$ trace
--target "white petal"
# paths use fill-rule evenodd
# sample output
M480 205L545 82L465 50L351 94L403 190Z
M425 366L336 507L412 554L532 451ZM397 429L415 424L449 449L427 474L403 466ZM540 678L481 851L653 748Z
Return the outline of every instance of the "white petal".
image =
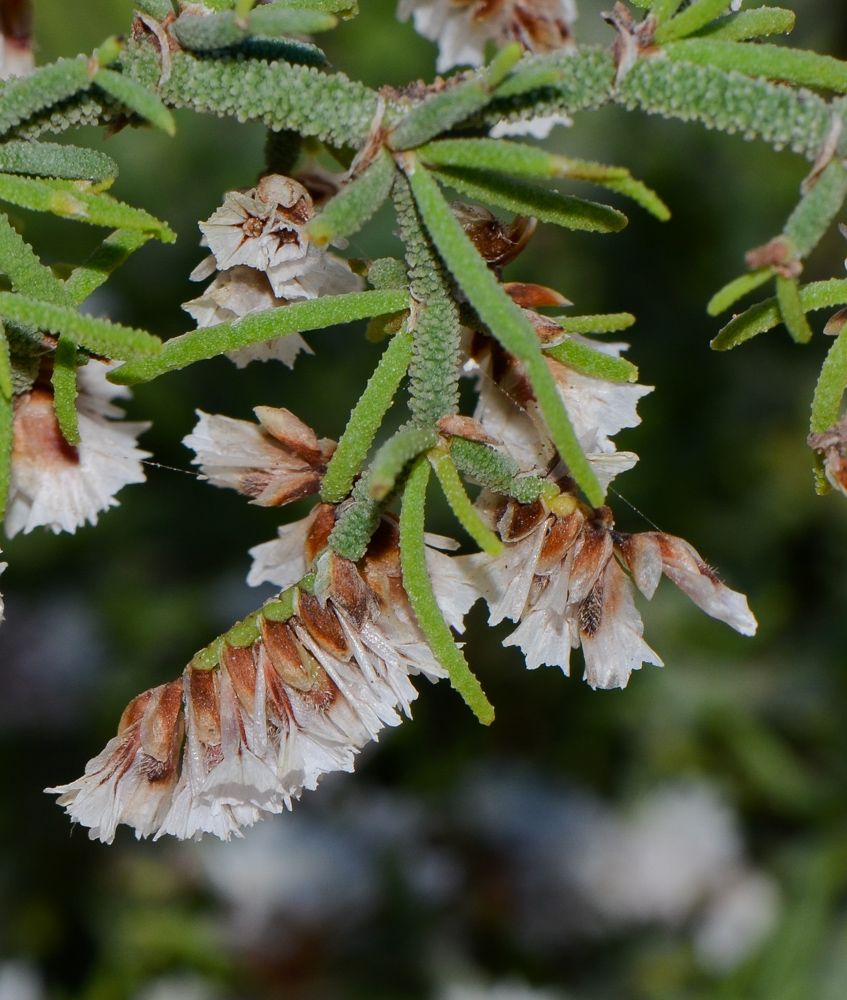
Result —
M598 626L587 631L580 620L580 633L585 661L584 678L592 688L608 689L626 686L632 671L640 668L643 662L663 667L661 659L643 640L643 624L633 601L629 580L615 560L610 559L598 586L603 586L600 598L602 610Z

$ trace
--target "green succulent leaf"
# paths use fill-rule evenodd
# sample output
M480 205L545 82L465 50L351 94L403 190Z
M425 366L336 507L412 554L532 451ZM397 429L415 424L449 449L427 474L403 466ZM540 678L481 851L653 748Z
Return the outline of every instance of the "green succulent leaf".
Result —
M655 40L659 45L686 37L701 29L728 10L730 5L728 0L695 0L690 5L670 19L660 24L655 33Z
M630 197L663 221L670 218L670 212L654 192L633 177L626 168L559 156L534 146L500 139L444 139L425 144L418 152L423 162L436 167L462 168L541 178L567 178L592 182Z
M600 232L616 232L625 227L628 221L625 215L611 207L571 196L514 178L509 178L495 172L470 168L446 167L436 171L436 176L442 184L448 185L464 195L498 208L529 216L573 230Z
M444 448L431 450L429 458L449 505L460 523L482 550L493 556L500 555L504 550L503 543L481 518L466 491L454 462L448 450Z
M556 447L577 482L594 506L602 502L603 492L579 444L533 328L518 306L510 299L462 229L429 172L409 155L404 166L423 221L441 256L482 320L502 344L523 363Z
M70 179L78 179L99 182L114 180L118 174L118 166L111 158L101 152L79 147L46 142L26 142L13 140L0 145L0 172Z
M450 445L450 451L457 467L466 477L496 493L506 496L511 496L523 503L531 503L548 493L551 485L537 476L522 475L516 462L508 456L483 443L458 437L452 437Z
M382 148L372 163L358 176L343 186L339 192L307 226L307 232L318 245L326 245L334 240L355 234L365 224L389 196L396 171L394 161L387 149Z
M14 293L0 292L0 316L58 335L64 334L76 344L96 354L120 360L124 360L155 353L160 350L161 340L145 331L127 327L102 319L82 315L74 309Z
M714 294L707 305L707 311L709 315L716 316L728 309L737 301L765 283L773 277L775 272L768 266L744 274L732 280Z
M740 42L776 34L788 33L792 31L795 23L795 13L789 9L764 7L742 11L723 19L716 21L697 32L697 36L709 39Z
M812 434L823 433L838 421L841 403L847 384L847 326L835 340L828 352L823 364L813 397L810 428Z
M730 321L710 343L714 350L730 350L760 334L773 328L784 321L777 298L772 298L756 304ZM815 282L802 286L799 290L799 301L803 313L834 306L847 304L847 279L830 279L825 281Z
M162 21L166 17L174 12L174 8L170 0L135 0L135 7L145 13L149 14L157 20Z
M73 339L64 334L59 336L53 359L52 385L54 396L53 405L59 427L67 443L73 446L79 444L80 438L75 401L77 396L76 366L77 362L77 348Z
M400 520L400 546L403 583L419 625L435 656L446 670L451 684L482 723L487 725L494 721L494 712L477 679L470 669L462 651L456 644L436 601L426 563L426 549L424 540L426 491L430 474L430 466L426 456L421 456L416 462L408 479L403 497Z
M12 377L8 342L1 322L0 325L0 520L4 516L10 485L11 456L14 434L14 418L12 388Z
M654 0L650 10L653 15L659 24L667 21L675 15L682 3L682 0Z
M129 258L133 252L143 246L153 237L153 233L135 229L118 229L105 239L89 256L83 263L74 269L64 283L65 290L75 304L80 304L109 278L111 274Z
M784 235L799 258L805 258L817 245L826 232L841 208L847 195L847 172L839 158L835 158L825 168L805 193L787 221L784 231Z
M623 358L617 357L601 351L582 342L567 338L559 344L544 348L544 353L582 374L617 382L636 382L638 378L638 369L635 365Z
M782 319L793 340L798 343L806 343L812 338L812 331L805 314L800 298L797 280L777 275L776 280L777 299Z
M474 76L454 86L448 87L423 102L405 115L391 133L388 141L393 150L406 150L419 146L477 113L491 101L493 89L499 85L520 57L521 50L519 45L510 45L501 50L486 72Z
M813 52L765 43L753 45L718 39L698 39L686 39L668 44L664 49L671 60L683 60L697 64L714 66L725 71L735 71L752 76L758 76L847 94L847 62Z
M0 199L27 209L49 212L61 217L110 228L129 228L148 232L161 241L170 243L175 241L176 236L168 226L144 210L127 205L105 194L99 193L84 181L71 181L43 178L29 178L0 174Z
M195 362L278 337L350 322L408 308L409 302L408 292L403 290L357 292L293 303L236 320L192 331L167 341L156 356L131 362L110 374L110 380L117 384L130 384L149 381L167 372L180 369Z
M636 321L635 316L629 313L610 313L579 316L564 315L553 318L568 333L588 334L593 333L601 334L621 331L630 328Z
M0 271L8 276L14 290L28 295L34 298L71 306L73 303L62 283L53 273L51 269L42 264L38 257L11 224L5 214L0 213Z
M7 82L3 90L0 102L0 135L5 134L38 113L56 105L90 86L91 80L88 71L88 61L83 55L72 60L59 59L55 63L37 70L28 76Z
M176 134L176 124L172 114L156 94L129 77L109 69L101 68L94 75L93 82L109 95L159 129L172 136Z
M370 467L370 495L377 500L382 500L392 492L399 476L408 464L424 452L435 446L439 440L438 432L433 429L410 425L401 428L380 447Z
M317 9L302 8L298 9L286 5L268 4L251 11L244 24L236 11L227 10L220 13L208 15L183 14L173 23L172 31L181 44L188 49L201 52L219 50L237 45L251 36L273 37L289 34L309 34L329 30L337 25L337 18L331 13Z
M325 502L338 503L348 495L370 449L374 439L408 369L412 353L412 334L404 329L392 338L354 409L327 468L321 487L321 497Z

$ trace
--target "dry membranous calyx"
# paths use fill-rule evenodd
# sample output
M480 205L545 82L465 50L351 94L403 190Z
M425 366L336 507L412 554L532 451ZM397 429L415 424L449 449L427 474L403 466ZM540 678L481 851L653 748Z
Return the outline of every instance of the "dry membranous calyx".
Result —
M141 835L230 836L268 814L282 811L330 770L351 770L358 750L409 713L415 675L447 679L484 724L494 713L457 640L469 608L483 599L491 623L514 623L503 644L519 648L529 669L547 664L568 673L578 648L586 681L594 688L624 687L641 664L662 664L645 638L635 590L649 599L665 574L708 614L747 636L757 628L744 596L728 588L690 543L660 530L621 532L605 499L611 483L639 459L616 444L619 431L640 425L639 403L653 388L639 383L625 343L604 340L635 322L628 312L575 316L561 291L503 275L540 226L614 233L628 221L619 209L558 191L559 182L589 182L632 200L662 221L671 215L661 199L626 169L582 160L502 136L543 136L574 113L616 103L792 147L813 165L782 233L766 234L746 259L749 271L720 289L708 306L716 316L768 281L777 296L732 317L712 343L725 351L781 323L799 344L813 335L806 313L847 304L847 280L800 283L805 261L834 221L847 194L841 103L813 91L847 93L847 74L839 61L759 41L790 30L794 15L772 8L735 14L734 4L617 4L607 16L616 37L606 46L577 44L572 0L403 0L397 13L438 46L438 71L460 68L449 77L376 91L335 72L305 34L329 29L337 20L322 7L142 1L127 39L109 39L90 57L63 61L3 87L0 195L13 204L107 227L111 232L89 260L70 270L47 268L5 215L0 218L0 269L9 281L0 292L0 439L8 459L7 535L40 527L70 532L97 520L123 486L144 480L137 436L147 425L125 421L112 401L131 386L222 354L241 367L254 360L278 360L293 368L312 331L368 320L367 337L385 348L344 430L310 427L285 407L256 406L257 423L200 411L186 442L203 477L266 508L317 497L311 512L251 549L250 584L273 582L281 593L195 654L180 680L154 688L130 702L115 737L79 779L54 790L71 816L108 841L122 822ZM208 284L184 306L197 327L169 340L78 310L114 268L151 238L172 242L169 226L107 194L118 166L101 152L39 141L42 132L98 122L112 132L142 120L173 133L172 107L236 118L268 128L264 168L199 224L207 254L190 276ZM847 448L842 399L847 370L844 312L833 315L824 331L836 335L814 394L809 446L816 451L817 488L847 490ZM351 239L366 253L370 223L391 200L404 259L343 256ZM426 501L432 478L478 551L457 553L458 543L426 533ZM384 420L403 389L409 413ZM5 21L1 73L11 71ZM475 402L462 413L462 379Z

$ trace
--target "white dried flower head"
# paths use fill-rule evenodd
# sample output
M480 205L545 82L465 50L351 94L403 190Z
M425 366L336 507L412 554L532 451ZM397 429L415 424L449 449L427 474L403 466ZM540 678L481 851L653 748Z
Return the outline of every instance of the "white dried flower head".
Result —
M571 27L577 16L574 0L400 0L397 18L404 22L412 15L416 32L439 45L437 68L439 74L460 65L480 66L484 63L486 42L492 41L501 46L515 39L529 52L546 53L571 45Z
M260 424L197 411L199 419L194 431L183 439L185 446L196 452L196 458L192 460L213 485L235 489L249 497L254 504L265 506L279 506L318 492L329 460L335 449L335 442L328 439L319 440L312 430L287 409L259 406L254 409Z
M176 781L180 746L182 737L182 682L175 681L147 691L133 700L127 707L120 721L117 734L97 757L87 763L84 776L71 783L45 790L59 795L58 804L64 806L73 820L91 828L89 837L111 843L118 823L124 823L134 828L138 837L154 833L159 827L168 809Z
M478 505L506 543L504 553L493 558L482 552L452 560L489 606L489 623L495 624L507 618L520 623L502 644L520 646L530 670L543 664L560 666L567 676L571 649L582 646L585 664L584 679L594 688L625 687L632 672L646 662L661 667L662 661L643 639L643 624L634 603L631 582L616 560L615 552L631 571L638 587L650 599L663 571L704 610L746 636L754 633L757 625L744 596L724 586L684 540L657 532L626 536L613 530L611 511L606 506L592 511L565 493L548 505L540 500L532 504L492 500L487 494Z
M512 121L504 119L499 122L488 131L491 138L499 138L521 136L528 136L538 139L544 139L548 138L553 128L558 125L570 128L573 124L573 120L567 115L563 113L554 113L547 115L537 115L529 118Z
M76 401L80 439L78 446L69 446L61 433L54 413L52 389L46 379L40 379L31 390L16 397L9 496L4 528L9 537L44 524L55 533L62 531L73 533L86 522L97 523L99 513L119 504L114 495L127 484L144 482L146 478L140 461L150 455L136 447L136 437L149 427L148 423L123 421L124 411L110 403L114 397L127 398L130 391L105 381L109 366L93 360L78 370L79 394Z
M363 280L353 273L345 262L315 244L304 228L314 214L314 205L307 189L293 178L272 174L262 178L257 187L244 192L234 191L226 193L224 205L200 226L218 268L223 271L243 265L266 274L273 294L277 299L298 300L359 290Z
M693 942L695 955L701 967L714 976L726 974L747 959L768 936L776 924L781 908L779 885L772 876L754 869L742 869L733 874L710 901L695 930Z

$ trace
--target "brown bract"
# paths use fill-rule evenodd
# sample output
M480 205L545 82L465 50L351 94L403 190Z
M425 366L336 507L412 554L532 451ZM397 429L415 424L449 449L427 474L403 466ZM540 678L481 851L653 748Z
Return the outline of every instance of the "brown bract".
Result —
M653 43L657 24L656 19L651 13L639 23L634 20L628 8L618 0L613 11L603 13L603 18L611 25L617 29L618 35L612 47L616 68L615 84L619 84L634 66L639 57L654 54L660 51Z
M794 258L790 247L786 240L780 236L765 244L752 249L745 254L745 262L750 270L757 270L763 267L773 267L777 273L786 278L793 278L798 276L802 273L803 267L802 263Z
M457 201L450 204L454 214L480 254L492 268L498 269L505 266L516 258L525 247L535 231L537 220L526 216L516 216L511 223L505 223L486 208Z

